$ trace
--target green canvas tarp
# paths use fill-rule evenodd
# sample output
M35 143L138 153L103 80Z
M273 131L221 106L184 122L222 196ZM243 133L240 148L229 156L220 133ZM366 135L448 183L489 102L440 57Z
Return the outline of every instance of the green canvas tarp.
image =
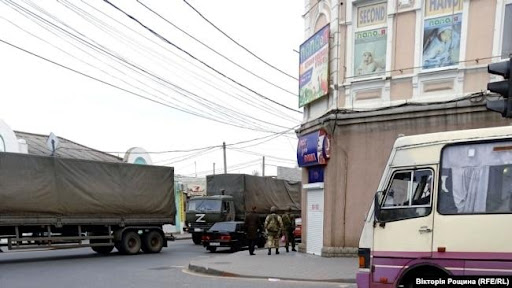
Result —
M257 208L256 213L268 213L271 206L275 206L278 210L285 211L290 208L294 211L301 211L301 182L290 181L268 177L255 176L243 174L220 174L207 176L207 195L221 195L221 190L225 189L225 195L230 195L234 198L236 213L243 215L254 206Z
M85 218L89 217L98 218L152 218L169 219L169 223L173 223L176 210L174 200L174 172L172 167L168 167L100 162L84 160L49 157L10 153L0 153L0 223L4 217L14 217L22 219L26 217L34 217Z

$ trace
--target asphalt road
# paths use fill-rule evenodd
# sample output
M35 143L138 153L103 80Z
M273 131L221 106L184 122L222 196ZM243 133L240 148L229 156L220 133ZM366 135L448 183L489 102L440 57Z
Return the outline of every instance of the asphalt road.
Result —
M64 287L91 288L100 287L110 288L133 287L141 288L200 287L224 287L228 288L257 287L350 287L343 284L287 281L273 281L257 279L233 278L228 278L207 276L190 273L186 269L190 260L199 257L211 257L210 253L206 252L203 247L194 245L191 240L181 240L169 243L169 247L165 248L158 254L142 254L131 256L125 256L114 252L107 256L102 256L95 253L89 248L72 249L48 251L7 251L0 254L0 288L19 288L30 287L45 288Z

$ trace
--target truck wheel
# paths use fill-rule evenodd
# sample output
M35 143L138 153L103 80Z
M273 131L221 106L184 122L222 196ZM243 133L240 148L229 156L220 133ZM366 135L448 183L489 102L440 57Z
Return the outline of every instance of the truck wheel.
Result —
M91 249L95 252L99 254L106 255L107 255L113 250L114 246L92 246Z
M192 239L194 244L199 245L201 244L201 237L202 235L198 233L192 233Z
M216 251L216 247L210 247L212 246L208 247L207 246L207 250L211 252L211 253L215 253Z
M158 231L153 230L143 234L142 239L142 250L146 253L158 253L160 252L162 248L164 243L163 242L164 240L162 236Z
M122 239L120 245L120 251L122 254L131 255L137 254L141 248L141 239L138 233L137 233L133 231L127 231L123 234Z

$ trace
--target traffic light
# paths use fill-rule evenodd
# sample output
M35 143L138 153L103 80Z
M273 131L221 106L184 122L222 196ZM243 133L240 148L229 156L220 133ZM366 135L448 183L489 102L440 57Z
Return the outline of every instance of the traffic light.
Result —
M487 84L487 89L492 92L499 94L504 98L500 100L491 101L487 101L486 106L487 110L489 110L501 113L502 116L508 118L512 118L512 87L511 68L511 63L512 57L507 61L493 63L488 65L488 73L503 76L505 80L496 82L492 82Z

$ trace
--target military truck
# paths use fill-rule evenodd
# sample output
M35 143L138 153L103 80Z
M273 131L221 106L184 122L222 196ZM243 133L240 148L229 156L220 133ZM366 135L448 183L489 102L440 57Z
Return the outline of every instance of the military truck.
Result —
M172 167L151 166L122 163L112 163L1 152L0 160L0 239L10 249L91 247L96 253L109 254L115 246L122 254L137 254L141 249L147 253L157 253L168 244L162 228L163 224L173 224L176 211L174 200L174 171Z
M301 182L297 182L278 179L271 177L266 177L254 176L243 174L220 174L207 176L206 196L201 196L192 198L187 201L186 216L186 228L192 235L192 239L195 244L200 244L202 235L216 222L229 221L244 221L246 214L250 211L252 207L256 207L256 213L263 219L268 214L271 207L275 206L279 212L284 212L291 208L293 214L300 215L301 191Z

